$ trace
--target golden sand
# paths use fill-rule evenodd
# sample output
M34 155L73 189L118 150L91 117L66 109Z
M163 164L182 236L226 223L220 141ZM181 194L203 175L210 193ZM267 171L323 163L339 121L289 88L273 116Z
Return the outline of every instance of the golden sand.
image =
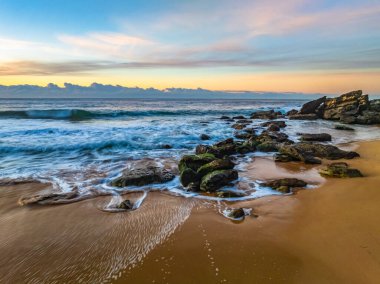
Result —
M291 196L275 196L231 204L229 206L253 208L258 217L249 216L242 222L234 222L225 218L218 212L217 204L172 196L153 191L138 211L114 214L99 210L111 197L102 197L65 205L47 206L17 207L17 200L21 195L35 193L46 186L37 184L23 184L0 188L0 283L37 283L70 282L98 283L104 280L116 283L379 283L380 275L380 141L361 143L357 150L362 157L348 162L351 166L360 169L366 177L354 179L321 179L314 168L296 163L276 165L269 159L257 158L245 174L260 179L280 177L298 177L313 183L321 183L322 187L301 191Z

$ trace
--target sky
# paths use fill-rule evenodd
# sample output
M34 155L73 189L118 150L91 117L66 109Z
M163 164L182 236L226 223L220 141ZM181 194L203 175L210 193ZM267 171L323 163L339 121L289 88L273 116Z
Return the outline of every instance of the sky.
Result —
M295 0L201 0L183 1L156 0L152 1L60 0L0 0L0 85L30 84L43 86L52 83L62 86L66 82L82 85L89 85L93 82L133 87L176 88L201 88L216 90L324 93L342 93L356 89L362 89L367 93L380 94L380 0L333 0L329 1Z

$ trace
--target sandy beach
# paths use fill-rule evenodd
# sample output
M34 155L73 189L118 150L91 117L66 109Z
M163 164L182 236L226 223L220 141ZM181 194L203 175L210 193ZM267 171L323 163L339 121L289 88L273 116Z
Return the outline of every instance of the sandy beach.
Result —
M359 143L357 150L362 157L349 161L350 165L361 170L366 177L354 179L324 179L318 176L315 168L294 163L277 165L268 158L257 158L245 174L256 174L255 178L271 178L287 176L302 176L307 180L323 184L317 188L300 191L293 195L268 197L230 204L230 206L253 208L254 215L246 217L242 223L226 219L219 213L217 203L174 196L158 192L151 192L141 207L137 211L115 214L99 210L111 197L100 197L66 205L19 207L16 202L20 196L45 189L45 185L29 183L1 187L1 211L0 254L7 257L1 258L0 273L2 283L76 283L81 282L145 283L377 283L380 278L380 229L377 223L380 197L380 141ZM139 194L131 194L130 198L137 198Z

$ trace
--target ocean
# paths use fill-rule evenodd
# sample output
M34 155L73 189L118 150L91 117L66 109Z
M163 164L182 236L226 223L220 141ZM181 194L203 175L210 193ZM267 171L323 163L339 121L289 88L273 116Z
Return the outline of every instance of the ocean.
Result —
M34 180L51 184L55 190L66 192L76 189L83 195L93 190L116 193L120 189L109 186L110 180L116 177L133 161L145 158L151 158L157 161L178 160L182 155L192 153L198 144L211 144L233 136L235 131L224 120L218 119L223 115L231 116L242 115L248 117L254 111L273 109L284 113L294 108L298 109L306 101L298 100L130 100L108 99L57 99L53 100L0 100L0 182L4 183L12 181ZM335 122L325 121L287 121L286 132L290 139L297 141L299 132L316 133L326 132L333 135L333 144L380 138L380 134L376 126L354 126L356 132L334 130ZM189 197L212 198L185 192L177 178L168 184L154 185L155 189L169 190L175 194ZM259 181L251 180L247 182L255 189L246 198L254 198L277 193L269 189L260 187ZM270 156L274 154L257 152L241 159L238 169L243 171L246 164L250 163L255 156ZM208 134L212 139L205 141L200 139L200 134ZM254 120L252 126L260 129L261 120Z

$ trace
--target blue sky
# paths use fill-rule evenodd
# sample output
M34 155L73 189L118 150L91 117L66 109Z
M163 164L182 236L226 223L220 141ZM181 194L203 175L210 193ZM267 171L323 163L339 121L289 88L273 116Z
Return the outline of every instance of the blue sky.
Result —
M200 87L212 89L322 92L337 92L356 87L380 94L380 67L380 1L300 1L296 0L236 1L197 1L71 1L67 0L41 1L0 0L0 83L6 85L23 83L44 85L50 82L62 85L66 81L85 85L95 81L103 83L163 88L168 87Z

